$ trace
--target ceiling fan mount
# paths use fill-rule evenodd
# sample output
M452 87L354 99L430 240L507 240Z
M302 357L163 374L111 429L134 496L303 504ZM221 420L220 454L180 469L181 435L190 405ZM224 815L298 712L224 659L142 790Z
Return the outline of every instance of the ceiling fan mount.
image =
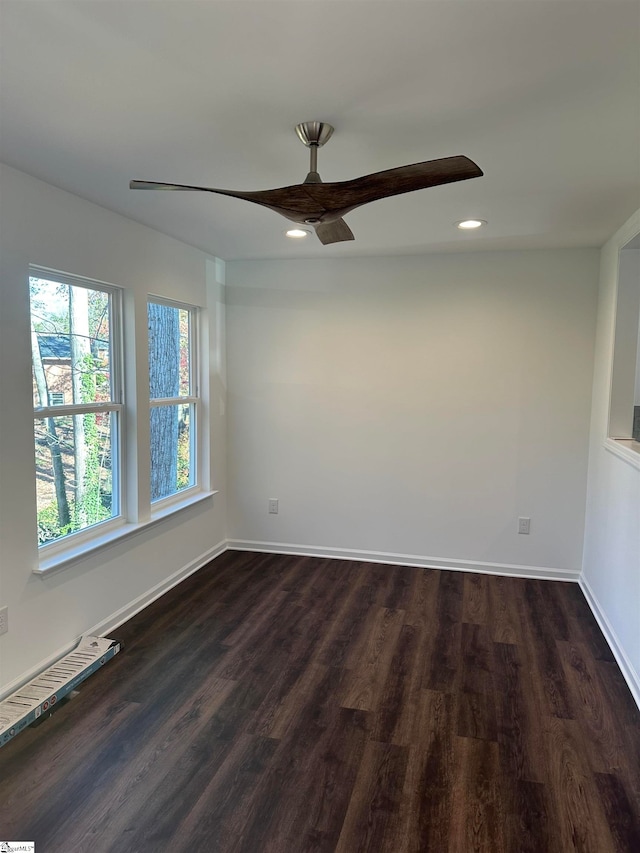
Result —
M301 142L307 147L313 147L311 146L321 147L330 139L334 131L334 127L328 123L317 121L308 121L296 125L295 130Z
M303 183L275 189L250 192L236 191L186 185L131 180L130 189L201 191L210 192L249 201L266 207L294 222L313 226L320 241L324 244L354 240L354 235L342 217L358 206L392 196L430 187L482 176L483 172L473 161L464 156L455 156L398 167L347 181L324 183L317 171L317 152L332 136L335 128L326 122L308 121L296 125L295 130L301 142L310 149L310 169Z
M298 137L303 144L310 149L310 166L309 171L303 183L305 184L316 183L323 183L317 171L317 154L318 148L323 146L331 137L334 131L334 127L328 123L317 121L311 121L298 124L295 128ZM313 218L304 220L306 224L317 224L320 220Z

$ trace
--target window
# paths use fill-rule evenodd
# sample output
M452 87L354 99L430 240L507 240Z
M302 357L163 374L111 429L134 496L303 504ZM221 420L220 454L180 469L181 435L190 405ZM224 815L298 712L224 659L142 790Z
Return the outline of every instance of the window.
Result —
M623 245L619 253L614 350L611 384L609 423L609 436L614 439L640 442L640 234Z
M627 232L619 237L617 265L615 317L613 348L613 357L609 379L609 411L607 435L604 445L607 450L623 459L635 468L640 469L640 233L633 234L634 226L631 222Z
M197 379L196 346L197 308L154 299L148 301L148 324L150 407L151 501L156 502L173 496L197 485L196 468L196 437L199 401Z
M30 292L38 542L43 546L120 516L119 474L122 403L119 332L121 325L121 302L119 289L70 276L62 276L31 269Z
M41 572L63 564L92 548L105 544L210 495L208 472L202 461L208 459L203 433L207 423L199 391L198 360L199 308L154 297L141 303L146 315L149 341L144 342L127 338L139 325L124 317L124 292L116 286L33 267L29 276L30 294L33 402L36 473L37 528ZM149 412L135 410L139 387L132 353L148 342ZM126 310L136 311L136 300L130 300ZM149 431L142 425L148 416ZM129 357L125 368L124 351Z

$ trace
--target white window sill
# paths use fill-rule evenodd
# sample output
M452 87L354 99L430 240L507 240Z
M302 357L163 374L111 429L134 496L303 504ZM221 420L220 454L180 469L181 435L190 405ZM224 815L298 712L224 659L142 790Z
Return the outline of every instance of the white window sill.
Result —
M144 531L167 518L181 511L211 498L216 495L218 491L200 491L163 505L153 513L149 520L138 523L129 523L125 522L118 526L112 528L102 534L64 548L56 550L54 554L42 554L38 567L33 569L33 573L40 577L65 568L81 559L102 549Z
M604 443L605 449L622 459L632 466L640 470L640 442L637 442L632 439L620 439L606 438Z

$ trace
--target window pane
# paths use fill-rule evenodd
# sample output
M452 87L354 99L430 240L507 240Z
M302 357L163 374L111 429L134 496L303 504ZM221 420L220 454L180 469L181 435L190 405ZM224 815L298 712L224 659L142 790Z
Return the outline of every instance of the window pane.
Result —
M151 478L151 500L156 501L174 494L194 484L193 467L193 455L191 449L191 437L192 405L183 404L152 407L150 414Z
M190 314L188 310L156 302L148 302L150 399L171 398L190 395L190 354L189 350L190 336Z
M111 401L110 370L110 298L107 292L31 277L30 284L34 407L40 406Z
M38 538L40 544L55 540L115 516L118 511L112 493L112 454L113 432L116 416L112 412L40 419L35 421L35 440L38 525Z

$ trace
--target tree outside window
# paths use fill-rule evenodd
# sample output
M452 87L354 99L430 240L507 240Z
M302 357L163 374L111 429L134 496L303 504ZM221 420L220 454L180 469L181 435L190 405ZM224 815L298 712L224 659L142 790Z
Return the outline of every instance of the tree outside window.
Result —
M196 484L195 467L195 435L197 399L195 351L196 309L158 300L149 300L148 307L150 410L151 495L152 503L167 498Z

